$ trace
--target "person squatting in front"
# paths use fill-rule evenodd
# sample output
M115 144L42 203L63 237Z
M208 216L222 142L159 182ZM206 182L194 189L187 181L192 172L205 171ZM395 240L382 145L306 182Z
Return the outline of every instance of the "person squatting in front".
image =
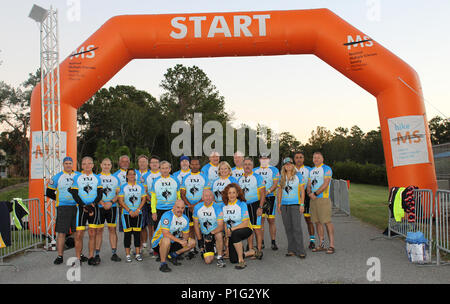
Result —
M152 239L152 249L160 255L160 266L159 270L162 272L170 272L171 270L167 264L167 258L175 266L182 265L178 260L179 255L192 249L195 245L195 241L189 237L189 220L184 213L185 203L181 200L176 200L172 209L164 213L161 217L154 235Z
M142 261L142 257L140 249L141 241L142 219L142 209L146 201L146 195L144 186L136 181L136 170L129 168L126 172L126 184L122 185L118 196L119 202L122 208L121 218L124 234L124 244L126 255L126 262L131 262L132 260L130 255L131 239L133 235L136 254L136 261Z
M103 189L100 178L93 173L94 162L91 157L87 156L82 158L82 167L83 171L75 176L71 189L69 191L78 205L76 220L77 225L76 229L75 246L76 255L81 265L81 254L83 247L83 239L86 225L88 222L89 246L89 253L88 264L94 266L98 264L94 257L95 244L96 238L96 230L99 226L99 209L98 204L101 200L103 196Z
M226 266L226 265L223 259L223 234L224 228L223 213L221 206L214 203L214 193L209 189L205 189L201 199L203 201L195 205L193 214L194 228L198 242L198 246L202 254L202 256L206 264L211 264L214 259L215 248L217 253L217 266L222 268Z
M243 240L246 240L253 232L251 228L248 211L244 194L238 183L228 184L222 192L222 197L224 205L223 212L224 223L226 224L226 234L228 238L228 246L230 262L234 264L239 263L235 267L235 269L244 269L246 266L244 259L247 256L252 255L255 253L244 252L243 247Z

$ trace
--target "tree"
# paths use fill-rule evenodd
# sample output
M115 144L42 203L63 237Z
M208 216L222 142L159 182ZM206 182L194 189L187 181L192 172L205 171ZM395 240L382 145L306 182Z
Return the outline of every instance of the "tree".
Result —
M19 175L24 176L28 176L29 152L29 141L28 134L30 123L30 102L32 90L40 80L40 70L38 69L34 74L30 73L28 79L16 89L2 81L0 83L0 119L5 125L5 131L0 134L0 147L7 153L8 164L15 166Z
M436 116L430 120L429 123L429 128L430 132L431 142L434 145L446 143L450 142L450 119L444 119L440 116Z

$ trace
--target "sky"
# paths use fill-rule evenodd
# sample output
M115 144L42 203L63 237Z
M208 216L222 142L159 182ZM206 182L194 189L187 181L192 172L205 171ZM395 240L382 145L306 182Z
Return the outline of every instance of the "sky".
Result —
M33 1L21 0L0 2L0 80L17 87L33 72L39 67L39 27L28 16L33 3L48 9L51 5L59 11L60 59L64 59L111 17L124 14L147 14L227 12L328 8L401 58L417 71L422 85L428 120L437 115L450 116L450 95L448 75L450 64L448 57L450 53L450 37L448 33L450 26L450 1L434 0L295 0L250 0L244 1L168 0L164 1L142 0L119 1L115 0L39 0ZM204 71L226 101L226 111L233 114L235 124L256 122L265 123L281 132L288 131L304 144L317 126L323 126L332 131L338 127L350 128L356 124L365 132L376 129L379 125L378 111L375 98L350 80L313 55L288 55L280 56L185 59L160 59L134 60L126 66L104 86L131 85L148 92L158 99L163 92L159 86L167 69L179 63L189 66L196 65Z

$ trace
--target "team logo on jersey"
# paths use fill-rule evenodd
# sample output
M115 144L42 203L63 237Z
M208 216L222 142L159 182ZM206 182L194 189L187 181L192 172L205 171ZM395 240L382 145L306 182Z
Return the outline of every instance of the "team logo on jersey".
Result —
M194 186L190 189L190 193L194 196L199 190L196 186Z
M204 228L208 230L212 225L209 221L205 221L203 224L203 226L206 227Z
M112 189L108 186L106 186L103 190L104 194L107 195L111 192L112 192Z
M169 220L168 219L164 219L163 223L164 225L168 225L169 224Z
M214 192L214 194L216 197L217 198L221 197L221 191L217 190Z
M245 194L249 192L249 188L246 186L243 188L242 189L244 193Z
M166 189L162 194L163 197L167 200L172 194L171 192Z
M313 187L318 183L317 179L314 178L311 183L312 187Z
M83 189L86 193L88 193L93 189L90 185L86 185Z
M285 187L285 189L284 189L287 194L293 190L292 185L291 187L288 183Z
M233 219L228 219L226 222L228 227L232 227L233 224L235 224L235 221L231 220ZM229 213L228 211L227 213Z
M138 196L137 198L135 195L132 195L129 199L129 201L132 203L133 207L138 200Z

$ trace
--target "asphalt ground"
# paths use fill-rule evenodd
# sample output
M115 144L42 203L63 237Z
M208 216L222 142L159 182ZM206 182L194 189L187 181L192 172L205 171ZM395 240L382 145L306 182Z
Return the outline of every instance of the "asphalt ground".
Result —
M247 268L243 270L237 270L227 260L227 268L218 268L215 263L206 266L199 256L191 260L183 260L179 267L168 263L173 272L165 273L159 272L159 263L146 253L142 262L134 260L130 263L126 263L123 245L123 234L119 233L118 255L122 258L122 262L114 262L110 260L111 253L107 229L105 229L101 255L102 261L100 265L90 266L84 263L79 270L79 281L69 281L67 276L74 278L73 268L65 264L69 258L75 256L74 249L66 250L64 257L64 263L59 265L52 264L58 254L41 250L29 252L4 259L3 264L11 264L16 267L0 266L0 283L22 284L27 283L107 284L111 283L176 284L299 284L319 283L340 284L354 283L358 284L421 283L431 284L438 283L450 283L450 268L446 266L420 266L409 262L406 255L404 240L399 238L389 239L385 238L379 229L361 222L356 218L334 213L333 220L335 227L335 243L336 251L333 255L322 252L314 253L307 249L307 259L300 259L296 257L286 257L287 243L281 216L276 218L278 251L270 250L270 239L268 225L266 221L264 256L262 260L246 260ZM303 220L305 247L308 243L306 224ZM85 232L84 254L87 254L88 236ZM380 266L378 272L373 272L378 261Z

